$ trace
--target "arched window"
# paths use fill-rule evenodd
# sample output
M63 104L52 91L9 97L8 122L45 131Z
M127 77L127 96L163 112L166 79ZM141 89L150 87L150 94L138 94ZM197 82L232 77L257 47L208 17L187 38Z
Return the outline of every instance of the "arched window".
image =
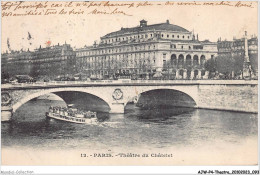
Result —
M177 65L177 58L175 54L172 54L171 57L171 65L173 66Z
M206 58L205 60L205 55L201 55L200 60L200 64L203 65L205 64Z
M191 66L191 55L187 55L186 58L186 64L187 66Z
M194 73L194 79L197 79L198 77L198 70L195 70Z
M184 63L184 57L181 53L178 58L178 65L179 67L183 67Z
M193 63L194 67L196 65L198 65L198 56L196 55L194 55L193 59Z
M187 70L187 79L190 79L191 75L191 70Z
M201 76L204 76L205 74L205 70L202 70L201 72Z

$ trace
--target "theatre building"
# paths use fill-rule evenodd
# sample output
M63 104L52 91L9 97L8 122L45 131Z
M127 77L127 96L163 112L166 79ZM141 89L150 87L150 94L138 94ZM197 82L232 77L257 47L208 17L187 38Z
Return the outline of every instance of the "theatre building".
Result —
M99 43L95 43L91 46L87 46L76 50L76 57L77 71L86 74L90 77L98 77L107 78L128 76L132 78L135 77L149 79L153 78L159 74L170 79L195 79L208 78L204 68L205 61L216 56L217 56L217 43L211 42L207 40L199 42L198 35L195 37L194 33L185 29L182 27L172 24L168 20L164 23L148 25L147 21L141 20L139 27L127 28L122 28L119 30L102 36Z

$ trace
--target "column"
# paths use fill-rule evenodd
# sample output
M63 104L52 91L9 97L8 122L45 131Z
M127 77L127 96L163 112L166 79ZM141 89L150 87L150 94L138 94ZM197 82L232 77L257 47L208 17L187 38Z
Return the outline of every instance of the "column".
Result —
M194 77L194 70L191 70L190 80L191 78L191 81Z
M179 70L177 68L176 73L176 79L179 79Z
M178 68L179 61L178 60L179 55L176 54L176 67Z
M245 62L251 62L249 61L248 48L248 44L247 35L247 31L245 31L245 47L244 45L245 49L244 47L245 51Z
M205 79L208 79L209 77L209 71L206 71L205 74Z
M198 72L197 79L201 79L201 70L198 70Z
M186 79L187 77L187 70L185 68L183 71L183 79Z
M186 65L186 57L187 56L183 55L184 56L184 60L183 67L187 66Z
M248 44L247 35L247 31L245 31L245 42L244 40L245 46L244 45L245 49L244 47L245 51L244 59L243 68L243 78L246 79L250 79L251 77L251 73L252 73L251 71L250 62L248 54Z

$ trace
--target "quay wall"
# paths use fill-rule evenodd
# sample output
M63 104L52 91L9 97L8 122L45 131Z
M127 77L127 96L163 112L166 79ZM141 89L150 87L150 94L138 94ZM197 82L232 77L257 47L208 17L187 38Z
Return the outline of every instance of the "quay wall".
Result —
M204 84L200 84L198 87L198 96L197 107L200 108L208 109L225 110L235 111L246 112L250 112L257 113L258 111L258 85L256 84L214 84L210 85Z

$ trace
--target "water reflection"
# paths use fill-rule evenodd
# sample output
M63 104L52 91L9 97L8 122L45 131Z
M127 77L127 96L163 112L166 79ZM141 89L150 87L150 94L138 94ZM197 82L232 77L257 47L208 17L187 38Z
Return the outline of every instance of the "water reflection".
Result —
M196 110L193 108L177 107L171 108L162 106L159 108L151 109L147 110L134 107L132 106L134 105L129 105L129 106L126 110L126 112L125 117L133 119L137 119L142 122L149 122L170 124L174 123L174 120L177 120L179 117L177 116L181 115L180 117L185 116L185 117L192 116L192 113Z
M26 104L17 110L13 117L13 121L9 123L2 123L2 138L1 142L3 147L19 147L46 149L90 148L94 147L97 149L109 149L125 148L129 149L134 148L147 148L151 149L155 148L184 147L188 145L197 147L206 142L211 145L220 141L229 144L235 144L242 143L248 137L257 137L257 115L253 114L229 112L188 108L174 108L168 109L164 108L148 110L142 110L132 104L126 106L125 114L120 114L98 113L98 121L97 125L92 125L78 124L55 120L46 119L45 114L50 105L55 106L60 106L65 105L62 101L36 100Z

